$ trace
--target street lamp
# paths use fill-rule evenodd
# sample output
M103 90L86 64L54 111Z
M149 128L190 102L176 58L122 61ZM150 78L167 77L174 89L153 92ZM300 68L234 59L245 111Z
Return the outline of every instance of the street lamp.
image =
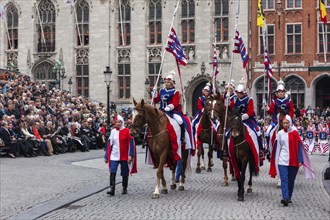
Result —
M106 66L106 70L104 71L104 75L105 79L104 82L106 83L107 89L107 129L108 127L107 131L111 130L110 129L110 96L109 98L110 89L111 77L112 71L109 66Z
M73 81L72 83L72 78L71 76L68 82L69 91L70 95L72 91L72 87Z
M61 87L62 81L65 77L66 79L65 73L65 69L63 63L60 61L56 61L56 62L53 68L53 72L55 75L57 80L58 79L59 81L59 87L61 91L62 87L62 85ZM58 74L58 77L57 76Z

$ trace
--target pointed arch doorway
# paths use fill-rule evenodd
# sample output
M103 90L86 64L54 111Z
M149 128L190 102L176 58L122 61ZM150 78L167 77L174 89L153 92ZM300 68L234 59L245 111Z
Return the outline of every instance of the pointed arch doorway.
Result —
M318 81L316 82L315 87L315 107L318 107L325 108L330 106L330 77L329 75L325 75L321 77L320 77Z

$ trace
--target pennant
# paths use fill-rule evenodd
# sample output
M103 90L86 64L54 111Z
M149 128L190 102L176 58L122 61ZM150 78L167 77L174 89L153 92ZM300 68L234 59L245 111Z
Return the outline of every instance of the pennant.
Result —
M177 61L178 62L184 66L186 66L188 62L186 57L183 51L183 49L175 31L174 28L171 28L171 32L168 38L168 43L165 49L169 52L173 54L173 55Z
M264 57L264 67L265 73L267 76L267 78L270 78L273 74L272 67L270 62L269 53L268 55L268 50L269 49L265 48Z
M235 40L233 53L240 53L243 63L243 67L246 68L246 66L249 60L249 55L248 57L247 51L238 30L236 30L235 36Z
M265 20L262 7L261 2L261 0L258 0L257 16L257 26L262 27L264 27L264 24Z
M320 0L319 2L320 16L320 20L325 24L323 25L327 25L327 21L326 14L327 16L326 6L325 8L324 0Z

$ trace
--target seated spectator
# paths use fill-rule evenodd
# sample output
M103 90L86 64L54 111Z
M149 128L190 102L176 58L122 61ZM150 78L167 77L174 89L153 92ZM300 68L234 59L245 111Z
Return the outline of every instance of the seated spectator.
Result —
M4 121L2 122L2 126L0 129L0 137L4 143L6 148L7 148L6 151L7 155L12 158L15 158L17 153L17 144L16 140L14 136L10 134L9 129L9 123L8 123Z

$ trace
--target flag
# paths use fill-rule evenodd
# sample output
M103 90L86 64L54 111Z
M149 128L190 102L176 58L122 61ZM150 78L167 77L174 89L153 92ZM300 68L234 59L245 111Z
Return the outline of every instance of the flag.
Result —
M326 15L327 13L326 8L324 2L324 0L320 0L319 3L320 15L320 19L326 26L327 24L327 20Z
M268 54L268 50L269 49L265 48L264 57L264 63L265 73L267 76L267 78L270 78L273 74L272 67L270 61L270 59Z
M240 53L243 63L243 67L245 68L249 60L249 55L248 57L247 51L238 30L236 30L235 36L235 40L233 53Z
M6 15L6 11L3 5L0 5L0 17L1 19L5 19Z
M216 49L216 45L214 45L214 49L213 64L213 74L215 78L218 74L219 73L218 68L218 58L217 60L218 55Z
M265 20L262 7L261 2L261 0L258 0L257 16L257 26L262 27L264 27L264 20Z
M174 29L175 28L171 28L171 32L168 38L168 43L165 49L169 52L173 54L177 61L178 62L184 66L186 66L188 61L183 51L183 49L179 40Z
M74 6L74 0L64 0L64 3L69 7Z

